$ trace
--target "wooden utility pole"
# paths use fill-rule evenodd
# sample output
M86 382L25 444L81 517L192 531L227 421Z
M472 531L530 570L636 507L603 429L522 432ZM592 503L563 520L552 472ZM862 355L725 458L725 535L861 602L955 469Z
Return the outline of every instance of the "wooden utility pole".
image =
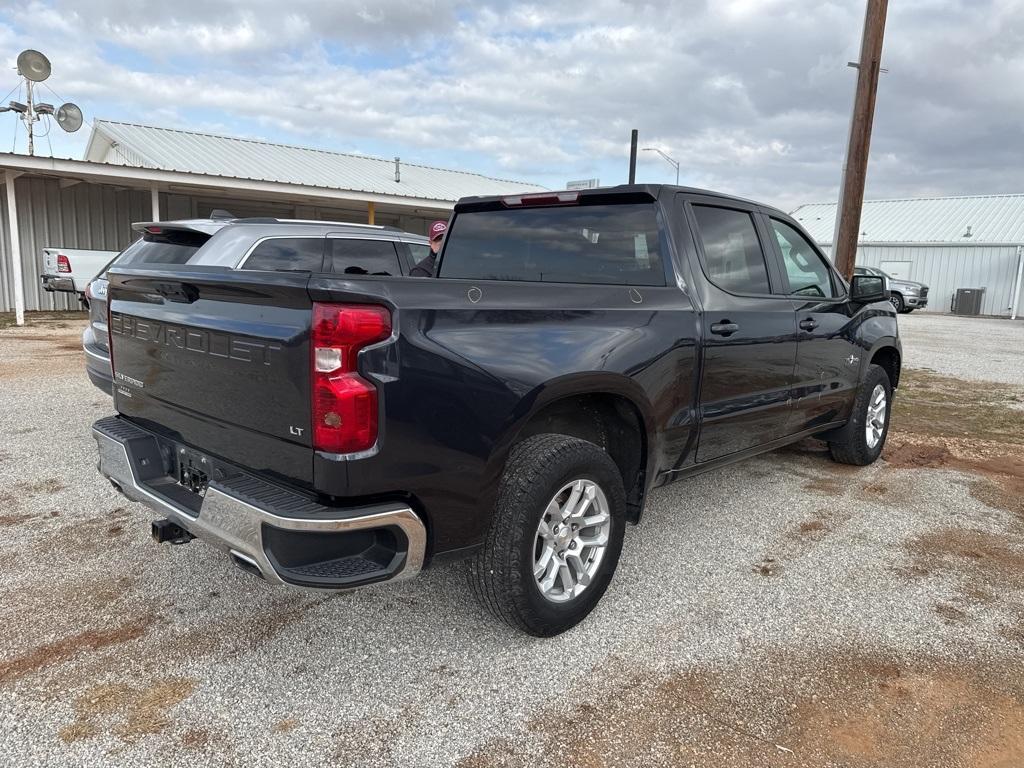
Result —
M841 183L832 250L834 265L848 280L852 277L856 255L867 168L887 9L887 0L867 0L866 10L853 111L851 117L848 145Z

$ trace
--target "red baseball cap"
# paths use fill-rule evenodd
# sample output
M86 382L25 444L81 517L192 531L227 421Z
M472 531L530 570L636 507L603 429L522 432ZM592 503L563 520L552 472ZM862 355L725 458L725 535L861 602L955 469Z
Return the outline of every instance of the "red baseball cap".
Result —
M437 220L432 222L429 228L429 239L432 241L440 238L444 236L448 228L447 222L443 220Z

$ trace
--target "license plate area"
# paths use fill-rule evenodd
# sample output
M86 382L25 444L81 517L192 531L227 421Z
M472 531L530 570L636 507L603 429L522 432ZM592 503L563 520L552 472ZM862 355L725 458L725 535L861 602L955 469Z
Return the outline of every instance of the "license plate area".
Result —
M201 497L205 496L209 481L208 469L210 465L205 457L195 454L184 449L180 449L178 453L177 472L177 481L179 485Z

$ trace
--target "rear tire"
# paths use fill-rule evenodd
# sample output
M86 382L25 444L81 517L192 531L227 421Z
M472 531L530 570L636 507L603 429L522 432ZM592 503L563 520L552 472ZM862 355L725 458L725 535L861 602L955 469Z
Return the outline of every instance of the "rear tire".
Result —
M512 627L541 638L556 635L576 625L592 611L608 587L620 556L624 535L626 500L621 474L612 459L596 444L560 434L541 434L529 438L514 446L501 479L491 525L482 547L469 562L469 583L481 604Z
M859 387L849 422L828 443L832 459L839 463L863 466L873 463L881 454L889 429L892 401L892 387L886 371L880 366L871 364L863 381Z

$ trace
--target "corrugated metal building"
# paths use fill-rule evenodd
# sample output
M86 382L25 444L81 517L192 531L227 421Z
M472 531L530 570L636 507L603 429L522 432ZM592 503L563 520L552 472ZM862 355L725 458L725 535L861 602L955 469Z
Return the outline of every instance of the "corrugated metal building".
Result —
M430 220L448 217L455 201L464 196L510 194L544 190L541 186L454 170L223 136L100 120L96 120L83 161L0 153L0 170L5 175L0 190L0 312L15 309L10 194L14 193L24 304L26 310L78 308L77 300L69 294L43 292L39 277L44 246L119 251L133 240L131 222L208 216L215 209L225 209L238 216L270 216L392 225L424 235Z
M1024 194L976 196L865 201L863 205L857 259L859 265L877 267L894 276L926 283L930 289L928 311L949 312L953 295L957 288L985 288L982 315L1010 315L1020 291L1019 283L1024 249ZM792 214L827 252L831 250L837 206L834 202L799 206Z

